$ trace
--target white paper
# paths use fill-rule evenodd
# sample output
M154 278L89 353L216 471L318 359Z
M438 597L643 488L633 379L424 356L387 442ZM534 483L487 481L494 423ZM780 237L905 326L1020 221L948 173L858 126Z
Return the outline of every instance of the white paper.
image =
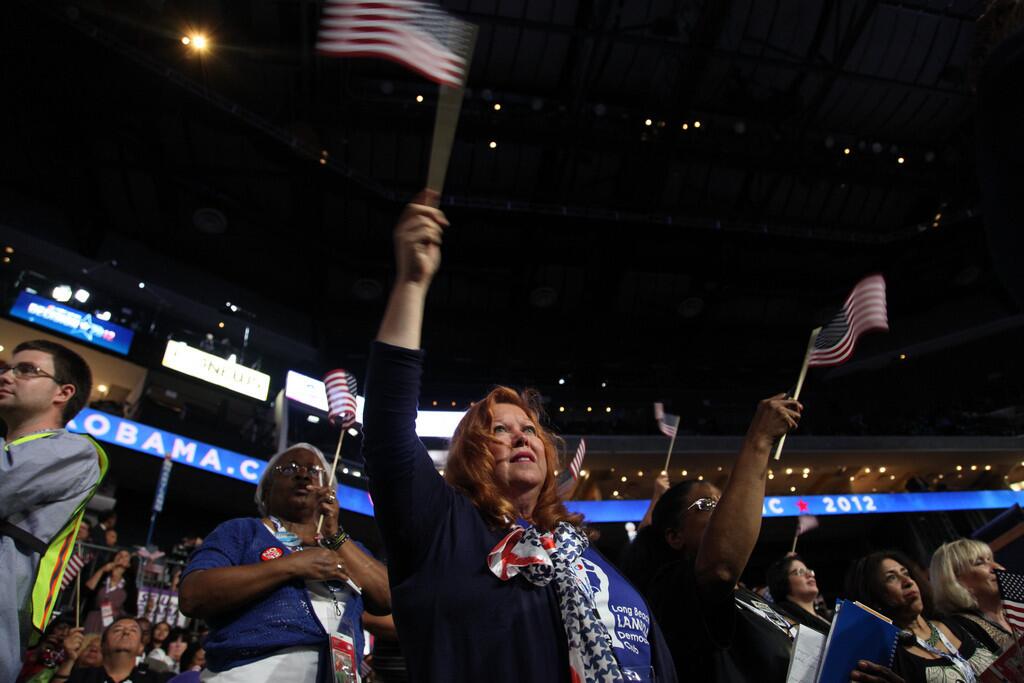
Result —
M825 647L825 636L819 632L807 627L799 625L794 643L786 683L815 683L816 678Z

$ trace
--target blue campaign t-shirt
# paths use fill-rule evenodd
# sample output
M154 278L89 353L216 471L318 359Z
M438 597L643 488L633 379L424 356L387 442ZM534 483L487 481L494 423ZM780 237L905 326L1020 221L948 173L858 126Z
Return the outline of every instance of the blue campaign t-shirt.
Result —
M651 618L645 602L641 596L608 562L600 553L588 548L577 563L577 570L589 583L599 615L611 637L614 654L623 672L624 681L651 681L651 648L649 638Z

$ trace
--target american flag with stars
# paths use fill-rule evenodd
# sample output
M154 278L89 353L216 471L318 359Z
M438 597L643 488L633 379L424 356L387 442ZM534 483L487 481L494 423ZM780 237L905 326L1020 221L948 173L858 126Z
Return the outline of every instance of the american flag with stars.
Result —
M864 333L875 330L888 331L886 292L886 283L881 275L876 274L867 277L858 282L848 297L839 313L823 328L816 338L813 351L809 357L808 367L822 367L839 365L847 361L852 355L859 337Z
M359 0L327 0L320 26L316 48L323 54L345 57L376 57L394 61L437 83L454 88L462 87L466 80L476 27L470 23L449 15L436 4L419 0L393 0L382 2L371 2Z
M1008 621L1017 632L1024 632L1024 575L1006 571L995 571L1003 604L1004 612Z
M671 414L665 412L663 403L659 402L654 402L654 409L655 416L658 423L659 430L665 435L671 437L675 437L680 421L680 416Z

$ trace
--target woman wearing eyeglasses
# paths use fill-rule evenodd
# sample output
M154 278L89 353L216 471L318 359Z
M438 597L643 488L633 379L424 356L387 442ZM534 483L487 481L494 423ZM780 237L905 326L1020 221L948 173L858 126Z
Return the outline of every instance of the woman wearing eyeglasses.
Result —
M204 645L208 663L201 680L222 683L277 681L334 681L334 662L344 661L346 668L358 668L363 645L360 618L364 606L372 614L384 615L390 612L390 594L385 567L362 550L339 525L335 490L327 485L327 463L319 449L308 444L298 444L272 457L260 479L255 498L261 517L230 520L217 527L191 557L180 586L181 611L189 616L205 619L211 628ZM325 517L320 536L316 531L318 516Z
M767 570L767 581L774 608L792 621L826 634L829 630L832 614L818 612L815 604L819 594L815 572L806 565L801 557L795 554L790 554L772 564Z

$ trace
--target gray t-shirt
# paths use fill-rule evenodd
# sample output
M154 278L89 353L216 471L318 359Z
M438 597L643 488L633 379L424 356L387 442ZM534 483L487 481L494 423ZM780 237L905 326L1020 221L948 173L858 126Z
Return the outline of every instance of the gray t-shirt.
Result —
M96 448L88 438L60 429L45 437L10 444L0 438L0 517L16 525L45 542L49 542L67 523L72 514L97 483L100 473ZM30 597L40 557L38 553L18 547L11 537L0 535L0 681L14 680L21 668L21 657L31 632Z

